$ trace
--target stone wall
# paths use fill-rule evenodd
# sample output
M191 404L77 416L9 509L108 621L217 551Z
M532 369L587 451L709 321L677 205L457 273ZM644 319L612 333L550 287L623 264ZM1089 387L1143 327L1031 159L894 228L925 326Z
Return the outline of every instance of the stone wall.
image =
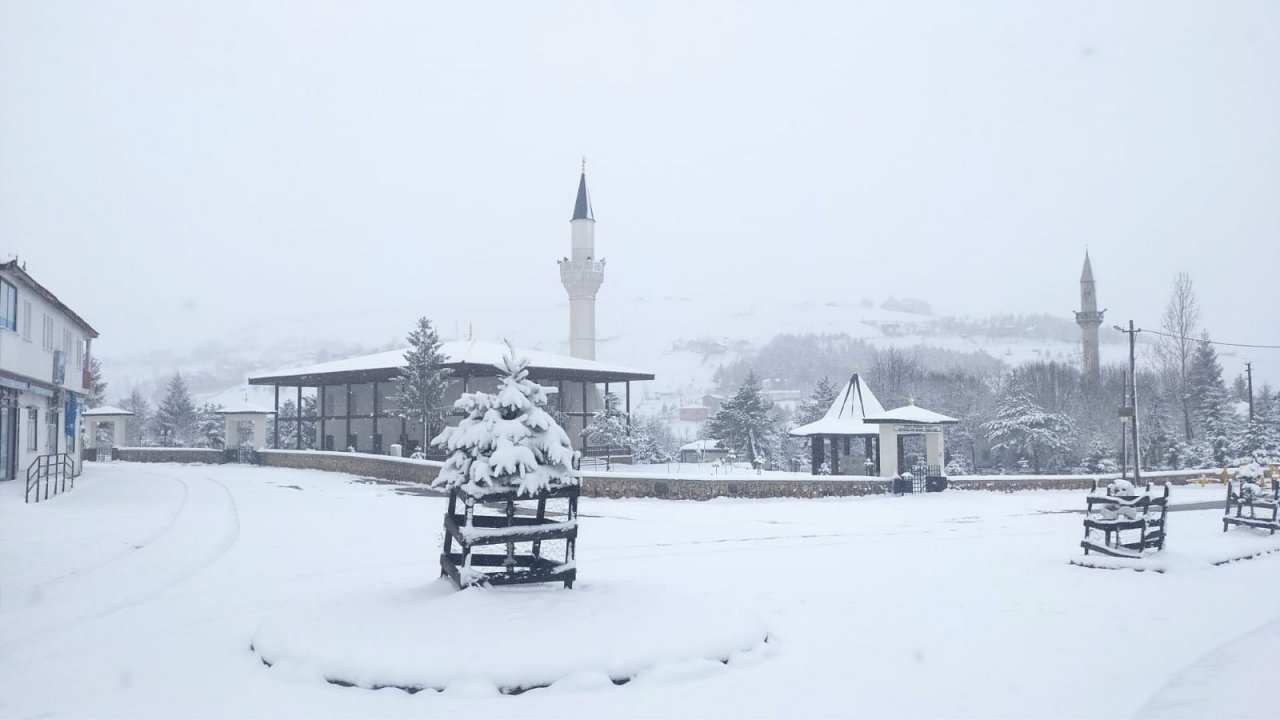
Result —
M588 497L629 498L655 498L679 500L707 500L720 497L759 498L817 498L822 497L876 495L890 493L890 480L774 479L745 479L739 480L688 478L668 475L648 476L626 476L594 474L584 472L582 494Z
M438 462L359 453L323 451L260 450L259 455L260 465L328 471L395 481L428 484L437 476L442 463Z
M116 447L114 451L114 459L121 461L140 462L161 462L217 464L225 462L223 450L213 449L189 448L128 448Z
M624 498L654 498L680 500L708 500L720 497L753 498L809 498L877 495L891 493L891 480L851 476L845 479L820 476L793 478L756 477L730 478L683 477L663 474L602 473L588 470L583 473L583 495L589 497ZM429 484L437 475L443 463L360 453L283 450L263 450L258 453L260 465L328 471L399 482ZM950 478L950 489L965 491L1088 490L1094 478L1081 476L959 476ZM223 463L223 453L217 450L166 448L115 448L118 460L145 462ZM1216 476L1210 471L1166 472L1151 473L1151 482L1183 485L1205 476L1215 482ZM1099 476L1104 483L1111 478Z

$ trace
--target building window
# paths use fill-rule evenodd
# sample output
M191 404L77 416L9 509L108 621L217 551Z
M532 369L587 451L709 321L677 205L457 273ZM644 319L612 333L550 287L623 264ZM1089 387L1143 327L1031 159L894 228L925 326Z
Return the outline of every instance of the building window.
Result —
M32 336L32 304L29 300L24 302L22 321L20 324L23 336L25 340L30 341Z
M46 351L54 351L54 320L48 314L44 314L43 319L43 325L42 346Z
M72 332L70 328L64 328L63 333L63 339L62 348L64 355L69 356L71 355L72 345Z
M82 369L84 365L84 341L78 341L75 343L76 349L76 363L77 369Z
M38 440L37 436L38 424L38 408L30 406L27 410L27 451L38 451Z
M5 327L13 331L17 331L17 294L15 286L7 281L0 280L0 327Z

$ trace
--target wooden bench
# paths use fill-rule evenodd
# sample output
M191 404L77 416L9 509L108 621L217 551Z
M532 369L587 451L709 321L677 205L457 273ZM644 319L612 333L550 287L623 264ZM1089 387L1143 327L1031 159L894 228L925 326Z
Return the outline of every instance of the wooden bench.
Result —
M1165 521L1168 507L1169 487L1164 485L1162 494L1154 495L1149 483L1143 491L1137 491L1126 481L1123 486L1109 486L1100 491L1096 479L1086 501L1087 505L1084 523L1084 538L1081 545L1087 556L1091 551L1114 557L1140 558L1149 550L1162 551L1165 543Z
M1232 526L1242 526L1269 530L1272 535L1280 528L1280 519L1277 515L1277 510L1280 505L1277 481L1274 477L1270 482L1270 490L1265 490L1263 484L1247 481L1228 481L1227 486L1227 496L1223 519L1223 531L1225 532Z

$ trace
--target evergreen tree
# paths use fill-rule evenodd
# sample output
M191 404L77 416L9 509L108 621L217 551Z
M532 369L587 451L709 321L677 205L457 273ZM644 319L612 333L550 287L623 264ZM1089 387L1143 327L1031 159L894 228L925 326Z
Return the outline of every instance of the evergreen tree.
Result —
M155 418L155 425L165 442L172 446L183 447L190 447L195 438L197 414L187 386L180 373L176 373L167 386L165 396L157 410Z
M1280 405L1269 386L1263 386L1255 401L1254 408L1254 417L1247 423L1235 450L1238 458L1250 457L1260 464L1266 465L1280 462Z
M1094 437L1090 443L1083 459L1082 468L1087 473L1099 474L1115 472L1117 468L1117 462L1118 452L1112 444L1101 437Z
M126 421L126 428L124 444L129 447L140 447L150 444L150 426L152 419L152 410L149 402L138 389L134 388L128 397L120 402L121 409L134 413Z
M719 440L722 446L745 458L754 466L767 462L775 450L777 430L771 404L763 394L761 385L754 372L750 372L733 397L724 402L717 413L706 423L705 432L708 437Z
M1197 441L1193 446L1193 452L1196 462L1219 468L1226 465L1231 456L1231 413L1229 395L1223 379L1222 368L1213 345L1209 343L1207 332L1196 347L1192 356L1188 377L1188 394Z
M433 483L434 487L461 488L476 496L488 490L516 489L519 494L532 495L545 490L578 483L580 475L572 468L574 451L567 435L545 410L546 389L527 379L528 360L516 358L509 345L496 393L465 393L453 406L468 415L457 426L445 428L431 443L447 448L450 454Z
M88 370L90 378L90 387L85 402L87 409L100 407L105 404L105 399L107 384L103 377L100 361L95 357L90 357L88 364Z
M1032 471L1039 474L1043 468L1054 469L1061 466L1060 457L1071 448L1072 437L1075 432L1075 422L1069 417L1060 413L1050 413L1037 405L1017 382L1009 382L998 400L996 418L983 426L993 450L1006 452L1016 461L1029 461Z
M808 398L801 402L796 411L796 424L800 426L815 422L823 417L837 399L840 389L835 386L828 377L822 377L815 386Z
M221 449L225 447L225 419L220 413L222 406L214 403L204 403L196 409L196 422L195 447Z
M408 336L409 347L405 353L406 364L395 381L396 390L394 399L399 409L399 414L411 422L420 423L423 431L422 449L426 447L434 427L442 424L446 408L443 407L450 371L442 367L446 359L440 352L441 343L435 329L429 319L422 317Z
M603 399L603 409L595 413L590 421L583 430L583 437L590 446L606 448L607 465L611 463L613 451L620 450L622 455L630 448L630 431L626 414L618 408L618 397L612 393L606 393Z
M657 417L645 417L632 423L631 446L633 461L638 464L659 464L673 461L679 444L667 423Z

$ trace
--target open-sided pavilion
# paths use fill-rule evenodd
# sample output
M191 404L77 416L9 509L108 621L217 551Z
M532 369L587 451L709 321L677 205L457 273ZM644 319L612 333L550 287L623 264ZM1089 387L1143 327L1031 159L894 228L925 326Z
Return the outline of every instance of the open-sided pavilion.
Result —
M387 437L398 443L406 456L418 448L424 435L421 424L404 418L395 400L396 380L405 365L405 349L399 349L249 377L249 384L274 387L276 421L272 444L278 448L281 427L293 422L295 447L303 448L305 434L315 433L317 449L386 453L391 449ZM602 408L596 386L603 385L607 394L617 384L622 385L626 413L631 414L631 382L654 379L653 373L612 364L529 349L515 348L516 355L529 359L529 378L555 390L551 403L570 420L566 432L585 450L580 433L586 421ZM505 343L479 340L458 340L441 343L442 366L452 371L452 379L443 405L447 408L464 392L495 389L503 358L509 349ZM281 389L294 390L296 413L281 415ZM304 389L314 391L314 411L304 411Z

